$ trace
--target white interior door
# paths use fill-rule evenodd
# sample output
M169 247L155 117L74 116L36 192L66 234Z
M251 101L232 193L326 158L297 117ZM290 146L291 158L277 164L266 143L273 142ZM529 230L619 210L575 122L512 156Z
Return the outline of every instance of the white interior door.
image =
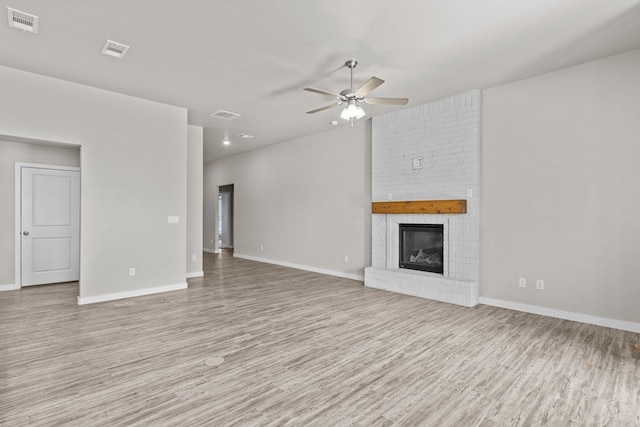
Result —
M25 286L73 281L79 280L79 228L80 206L80 171L21 167L21 285Z

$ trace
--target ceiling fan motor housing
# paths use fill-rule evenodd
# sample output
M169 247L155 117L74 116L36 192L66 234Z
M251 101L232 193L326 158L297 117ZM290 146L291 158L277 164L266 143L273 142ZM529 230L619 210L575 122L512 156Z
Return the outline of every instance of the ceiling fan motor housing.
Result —
M351 69L355 68L357 66L358 62L357 60L353 59L352 59L345 62L345 66L346 66Z
M356 96L352 88L348 88L340 92L341 98L343 101L347 101L349 99L356 99Z

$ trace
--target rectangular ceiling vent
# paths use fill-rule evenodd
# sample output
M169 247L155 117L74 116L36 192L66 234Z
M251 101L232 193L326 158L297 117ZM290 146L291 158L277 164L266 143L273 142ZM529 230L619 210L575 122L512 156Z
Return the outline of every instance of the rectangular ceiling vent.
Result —
M230 121L238 118L241 117L241 114L231 112L223 110L218 110L210 115L211 117L218 118Z
M104 45L101 51L103 54L118 58L122 58L130 47L121 43L110 40L107 40Z
M8 22L9 26L27 32L38 33L38 17L34 15L11 8L7 6L8 18Z

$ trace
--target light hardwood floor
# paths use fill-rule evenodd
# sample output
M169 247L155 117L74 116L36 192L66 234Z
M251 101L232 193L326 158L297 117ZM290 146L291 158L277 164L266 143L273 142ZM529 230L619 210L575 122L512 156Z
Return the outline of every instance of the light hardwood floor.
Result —
M640 426L640 356L632 350L640 341L637 334L485 306L467 308L365 288L358 282L234 258L206 254L204 278L191 280L187 290L85 306L76 306L77 284L54 285L0 293L0 425L155 426L464 426L587 425ZM225 358L223 363L214 367L216 356Z

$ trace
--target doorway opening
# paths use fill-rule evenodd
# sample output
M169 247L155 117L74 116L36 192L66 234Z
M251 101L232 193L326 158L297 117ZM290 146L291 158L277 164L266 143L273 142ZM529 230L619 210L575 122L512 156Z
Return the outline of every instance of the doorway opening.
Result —
M0 227L0 236L13 240L13 256L0 262L0 291L17 290L34 285L49 285L65 283L80 287L80 218L81 214L80 199L80 186L81 146L77 144L9 135L0 135L0 156L6 165L12 164L12 171L5 167L3 174L5 196L13 193L12 200L6 197L4 202L14 210L13 221ZM13 282L6 285L1 284L9 282L8 277ZM9 176L13 174L13 179L5 179Z
M218 221L217 225L218 235L218 247L221 249L228 249L233 248L233 223L234 201L234 184L219 186L218 205Z

